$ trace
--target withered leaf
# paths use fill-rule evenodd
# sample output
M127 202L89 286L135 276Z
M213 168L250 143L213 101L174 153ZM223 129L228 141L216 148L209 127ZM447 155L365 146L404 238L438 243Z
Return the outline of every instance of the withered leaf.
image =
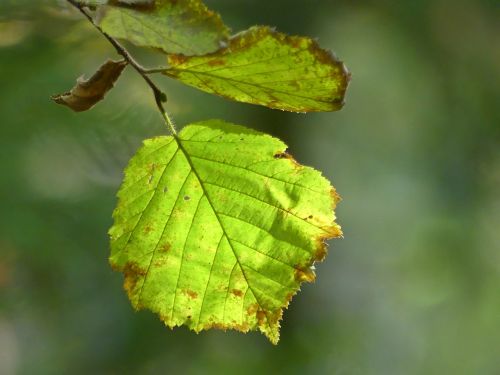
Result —
M67 106L76 112L80 112L85 111L91 108L97 103L102 100L108 91L113 88L114 84L117 80L128 63L124 60L118 61L109 60L104 63L90 79L86 80L83 76L77 79L77 84L68 92L61 94L52 96L52 100L59 104Z

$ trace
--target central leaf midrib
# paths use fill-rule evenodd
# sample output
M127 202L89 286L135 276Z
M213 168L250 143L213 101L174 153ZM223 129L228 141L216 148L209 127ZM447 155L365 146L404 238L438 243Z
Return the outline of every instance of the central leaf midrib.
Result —
M325 104L330 104L334 103L340 99L336 98L331 100L325 100L313 97L309 97L290 92L285 91L267 87L263 86L259 83L253 82L247 82L231 78L226 77L222 78L219 76L215 75L205 72L196 72L188 70L178 70L174 68L170 70L175 70L183 72L197 76L199 74L211 77L218 80L223 81L234 82L239 84L251 86L262 89L262 90L267 92L269 91L278 93L302 99L306 99L319 102ZM214 88L209 86L203 81L202 81L211 91L218 92ZM244 93L254 99L260 100L252 94Z
M207 190L192 161L188 153L182 144L182 140L176 135L173 136L180 150L184 155L191 169L199 182L204 195L205 195L210 206L218 222L223 234L226 238L235 258L237 263L241 270L243 276L257 303L259 307L264 313L266 317L267 324L272 333L273 329L271 326L269 317L266 309L264 309L256 294L251 285L243 267L236 252L229 236L211 200Z

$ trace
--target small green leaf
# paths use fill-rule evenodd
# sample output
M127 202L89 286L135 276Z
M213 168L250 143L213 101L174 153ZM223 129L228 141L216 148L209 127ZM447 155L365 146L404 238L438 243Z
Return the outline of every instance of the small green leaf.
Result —
M187 55L197 55L209 53L217 50L227 39L229 31L218 14L211 11L199 0L160 0L145 2L128 3L114 0L109 2L107 6L99 7L97 21L101 28L110 36L127 40L139 46L157 48L167 53L173 53Z
M82 77L77 79L77 84L68 92L61 94L52 96L52 100L59 104L66 105L74 111L79 112L85 111L91 108L96 104L103 99L107 92L113 88L115 83L120 76L123 70L127 66L127 62L123 60L117 61L107 60L92 77L86 80Z
M157 313L168 327L186 325L197 332L208 328L234 329L245 332L258 329L276 344L279 338L279 323L283 312L304 281L312 282L315 278L313 263L322 260L326 254L325 239L341 236L340 228L334 221L334 210L338 197L328 181L312 168L299 165L285 151L287 146L276 138L239 126L212 120L186 126L177 137L160 137L147 140L126 168L124 181L118 193L119 201L114 214L114 224L110 230L111 244L110 264L125 275L124 286L134 307L138 309L147 308Z
M315 41L307 37L289 36L277 32L267 27L253 27L246 31L238 34L231 39L227 47L209 55L188 57L172 55L168 57L170 68L164 71L164 74L207 92L225 97L232 100L261 105L282 110L300 112L331 111L340 109L343 105L344 96L349 80L349 74L342 62L336 59L331 52L321 49Z

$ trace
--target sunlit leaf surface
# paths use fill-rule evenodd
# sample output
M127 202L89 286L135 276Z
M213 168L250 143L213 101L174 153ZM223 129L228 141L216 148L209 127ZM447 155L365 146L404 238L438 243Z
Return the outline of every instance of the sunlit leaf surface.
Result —
M279 33L268 27L254 27L246 31L238 34L231 39L227 47L209 55L188 57L180 55L169 56L168 61L170 66L164 74L207 92L219 95L232 100L261 105L282 110L300 112L325 111L333 111L341 108L349 79L349 74L342 62L336 59L332 53L320 48L316 42L307 37L289 36Z
M125 274L125 288L134 307L138 309L147 308L157 313L168 327L186 325L197 332L209 328L234 329L245 332L258 329L276 344L279 338L279 324L283 310L300 287L301 282L314 280L313 262L322 260L326 253L325 239L341 236L340 228L334 221L334 209L338 197L328 181L317 170L299 165L285 151L287 146L278 139L243 127L213 120L185 127L178 137L166 136L147 140L131 161L125 172L125 179L118 194L119 202L114 214L114 224L110 231L112 252L110 258L111 266Z
M217 50L226 41L228 34L228 29L223 23L219 15L209 9L199 0L155 0L157 1L128 3L121 1L110 1L108 5L99 8L97 20L100 26L105 32L114 37L128 40L138 46L156 48L168 53L174 53L186 55L196 55L209 53Z

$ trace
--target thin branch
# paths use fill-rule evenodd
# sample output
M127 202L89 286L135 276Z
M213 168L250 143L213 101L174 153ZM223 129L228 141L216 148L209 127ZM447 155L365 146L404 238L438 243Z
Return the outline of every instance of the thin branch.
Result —
M100 26L95 23L91 15L85 10L84 5L80 4L77 0L67 0L70 4L81 12L91 23L110 43L115 49L117 53L123 57L129 65L133 67L136 71L145 81L153 92L156 104L169 129L174 136L177 134L174 126L163 105L163 103L167 101L167 95L146 75L155 72L163 71L158 69L154 69L148 70L142 67L124 47L119 42L102 30Z

